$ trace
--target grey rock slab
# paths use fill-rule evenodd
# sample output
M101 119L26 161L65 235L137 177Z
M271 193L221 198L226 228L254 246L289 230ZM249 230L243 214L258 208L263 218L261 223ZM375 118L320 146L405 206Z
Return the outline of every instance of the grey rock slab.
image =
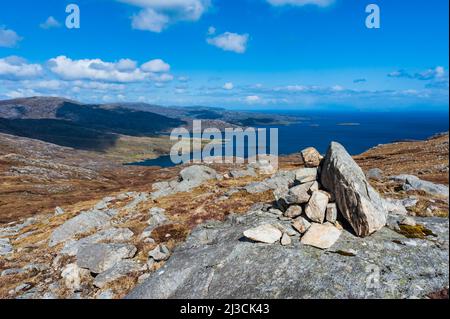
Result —
M64 254L71 256L75 256L80 248L81 247L87 244L91 244L103 242L115 242L117 243L130 241L134 235L134 234L130 229L126 228L110 228L103 230L96 233L87 237L82 238L78 240L70 240L66 242L63 248L59 253Z
M356 234L361 237L367 236L379 230L386 225L387 211L384 205L384 201L381 197L369 184L362 170L348 153L342 145L332 141L322 165L321 174L321 184L331 193L333 193L339 210L352 227Z
M96 228L104 227L110 224L111 217L108 215L100 211L92 210L94 211L83 212L77 216L72 218L68 220L63 224L55 229L51 235L49 242L49 246L52 247L69 239L76 235L88 232Z
M291 246L257 244L241 239L243 231L258 224L275 222L275 217L261 216L250 214L241 217L239 224L230 220L216 225L214 229L198 226L188 238L186 242L177 247L170 258L162 268L150 274L150 277L131 291L127 298L132 299L233 299L237 298L250 299L258 298L279 299L352 299L385 298L392 299L418 297L422 298L429 293L440 290L449 285L449 271L448 246L443 248L428 240L418 240L424 245L410 246L399 245L392 241L406 238L385 227L369 237L359 238L344 230L339 239L333 246L334 251L346 251L353 250L358 252L357 256L349 257L303 245L294 240ZM448 244L448 219L434 218L426 218L418 221L438 235L438 239ZM375 271L378 275L378 285L367 287L367 280ZM200 239L210 236L203 233L214 231L214 240L204 241Z
M368 171L366 175L368 179L374 180L378 180L378 181L383 179L383 171L381 169L377 168L373 168Z
M448 198L449 196L449 189L446 185L437 184L427 181L422 180L414 175L409 175L403 174L405 175L399 175L390 177L391 180L404 183L404 190L421 190L426 192L432 194Z
M0 256L6 255L11 253L14 251L13 247L10 243L9 239L5 238L1 238L0 241Z
M132 258L135 254L137 250L136 247L130 244L109 244L100 243L96 244L88 244L79 248L77 255L77 264L79 267L89 269L91 272L99 274L111 268L116 264L123 259Z
M142 267L138 262L131 260L122 260L117 262L113 267L103 272L96 276L93 283L95 287L102 288L108 284L126 276L134 272L138 272Z

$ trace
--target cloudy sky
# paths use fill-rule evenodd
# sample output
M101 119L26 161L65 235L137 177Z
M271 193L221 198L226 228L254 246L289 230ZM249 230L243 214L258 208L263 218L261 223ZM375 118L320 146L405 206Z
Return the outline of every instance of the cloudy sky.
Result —
M203 105L247 109L300 109L313 108L406 109L420 108L441 109L448 107L449 78L448 67L448 0L156 0L41 0L2 0L0 4L0 99L41 95L62 96L86 102L104 103L125 101L132 102L138 101L166 105ZM366 5L376 3L381 11L381 29L366 29ZM66 28L66 5L76 3L80 9L80 29Z

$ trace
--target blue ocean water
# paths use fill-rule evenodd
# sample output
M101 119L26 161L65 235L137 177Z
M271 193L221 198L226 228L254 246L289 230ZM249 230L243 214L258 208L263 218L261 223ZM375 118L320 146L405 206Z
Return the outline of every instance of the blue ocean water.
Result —
M336 141L344 145L350 154L354 155L359 154L379 144L408 140L422 140L442 132L447 132L449 128L449 112L337 112L322 111L288 112L272 111L267 114L274 113L299 117L299 122L285 126L276 126L279 131L278 147L280 155L292 154L310 146L317 148L321 153L325 153L331 141ZM169 167L174 165L171 161L169 156L161 156L160 158L132 164L136 165Z

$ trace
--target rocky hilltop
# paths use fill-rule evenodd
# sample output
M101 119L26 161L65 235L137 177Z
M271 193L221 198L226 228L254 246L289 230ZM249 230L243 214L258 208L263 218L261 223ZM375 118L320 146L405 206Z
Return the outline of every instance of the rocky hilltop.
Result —
M347 298L426 298L448 295L448 227L448 183L435 183L414 171L397 171L385 161L369 160L374 151L380 158L384 148L392 152L392 145L381 146L353 159L339 143L332 143L327 153L322 156L312 147L280 160L280 170L276 171L265 160L251 165L193 165L163 170L143 168L123 183L148 179L148 186L138 183L107 191L109 196L87 200L46 208L30 217L5 224L0 229L0 298L7 298ZM448 135L434 138L423 143L440 150L439 156L448 162ZM9 154L2 162L7 172L15 160ZM439 164L422 163L434 177ZM91 166L83 168L96 173L98 168ZM72 161L73 168L83 166Z

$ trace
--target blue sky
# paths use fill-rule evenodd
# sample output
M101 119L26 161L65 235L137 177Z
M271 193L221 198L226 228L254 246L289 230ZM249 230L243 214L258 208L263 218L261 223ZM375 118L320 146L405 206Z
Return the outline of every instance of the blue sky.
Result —
M409 109L418 108L441 109L448 107L448 0L148 0L82 0L62 1L2 0L0 7L0 99L44 95L64 96L86 102L106 102L137 101L166 105L203 105L245 109L316 109L320 108L353 109ZM381 28L369 29L365 26L367 4L376 3L381 11ZM71 3L79 5L81 22L79 29L67 29L65 7Z

